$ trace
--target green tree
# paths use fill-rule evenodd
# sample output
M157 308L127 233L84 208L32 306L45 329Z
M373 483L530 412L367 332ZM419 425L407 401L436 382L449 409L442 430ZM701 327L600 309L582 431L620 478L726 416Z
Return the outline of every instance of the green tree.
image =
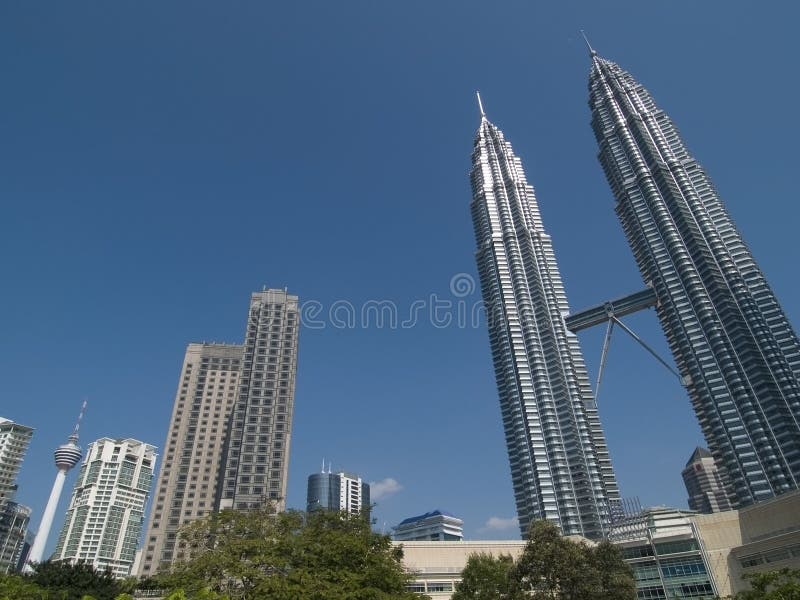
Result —
M456 590L451 600L515 600L522 597L519 591L514 589L510 575L514 567L514 561L511 556L503 555L496 557L483 553L471 555L462 573L461 580L456 586Z
M181 540L188 558L175 564L172 572L161 577L162 585L171 592L182 589L190 599L219 595L235 600L263 598L293 600L299 598L311 600L386 600L419 599L417 595L405 589L411 578L401 567L402 550L392 545L389 537L372 532L366 518L319 510L309 514L293 511L276 514L272 508L250 511L222 511L190 524L182 531Z
M635 598L635 585L631 571L622 559L620 552L608 542L602 542L594 547L585 543L573 541L562 536L556 526L548 521L541 520L531 523L526 547L510 572L512 593L522 593L525 598L569 600L583 600L588 598L600 600L630 600Z
M102 572L97 571L91 564L85 563L72 564L64 561L45 561L32 564L35 573L25 576L28 580L50 593L52 597L61 600L83 600L86 595L98 600L113 600L120 592L119 584L110 571Z
M0 600L48 600L47 592L37 585L18 575L0 575Z
M575 543L562 537L557 527L549 521L541 520L532 522L529 530L528 541L512 572L512 578L518 587L533 598L562 598L567 599L590 598L599 587L597 573L591 566L591 552L585 544Z
M795 569L783 568L783 569L764 572L744 574L744 578L749 582L751 589L734 595L735 600L800 600L800 569Z
M631 567L623 560L621 550L609 542L605 540L592 549L593 559L593 565L599 576L599 590L596 596L596 600L626 600L636 597L636 587Z

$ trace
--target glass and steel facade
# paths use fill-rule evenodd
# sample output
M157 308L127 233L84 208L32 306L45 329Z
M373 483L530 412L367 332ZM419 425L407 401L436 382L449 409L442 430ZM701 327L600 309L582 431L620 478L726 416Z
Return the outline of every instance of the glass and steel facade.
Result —
M336 473L322 473L311 474L308 479L307 496L307 511L324 510L343 511L357 516L364 511L370 512L370 486L355 474L342 472Z
M490 341L520 527L524 537L531 520L547 519L558 525L564 534L596 539L602 537L609 520L612 505L620 496L577 337L566 329L563 318L568 312L568 305L550 237L544 229L533 188L528 184L521 162L499 129L483 117L475 138L470 178L473 196L471 209L477 245L476 258L487 315Z
M708 560L695 526L691 520L692 514L670 508L650 508L616 522L609 535L609 540L620 548L624 560L632 569L636 586L637 600L701 599L710 600L719 597L708 564Z
M30 508L12 501L0 502L0 575L14 572L22 568L21 559L24 552L31 512Z
M645 283L653 289L657 297L657 313L710 449L722 475L728 495L736 505L746 505L797 488L800 475L800 344L784 313L702 167L687 150L674 124L640 83L620 67L593 52L589 87L593 129L599 145L599 159L616 199L616 211Z

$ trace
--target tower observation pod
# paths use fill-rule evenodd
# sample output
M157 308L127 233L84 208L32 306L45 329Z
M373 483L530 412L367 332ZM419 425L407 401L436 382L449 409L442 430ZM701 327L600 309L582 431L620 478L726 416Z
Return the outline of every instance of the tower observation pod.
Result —
M83 455L78 444L78 431L87 403L84 401L74 429L67 442L57 447L54 453L54 459L55 465L58 470L48 501L43 514L39 528L33 543L25 570L31 571L30 563L38 563L42 561L45 548L55 513L63 488L67 472L77 465Z

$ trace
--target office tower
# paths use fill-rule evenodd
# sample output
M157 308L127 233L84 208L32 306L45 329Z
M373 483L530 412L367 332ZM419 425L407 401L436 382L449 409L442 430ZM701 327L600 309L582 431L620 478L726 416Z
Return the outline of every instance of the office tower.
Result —
M239 383L239 390L229 426L225 452L224 485L221 491L220 508L246 509L260 507L271 500L279 511L284 509L287 486L288 464L294 397L299 322L298 313L298 298L284 290L267 289L252 294L245 336L243 360Z
M438 509L427 513L405 519L393 529L393 539L397 541L459 541L463 539L463 520Z
M797 488L800 477L800 344L767 282L701 166L687 150L674 124L640 83L614 63L600 57L593 51L589 87L593 129L600 147L599 159L616 199L615 208L645 284L653 290L657 300L656 311L705 436L732 502L741 506Z
M25 546L31 512L30 508L9 500L4 502L0 503L0 574L7 574L21 569L21 560Z
M0 505L13 499L17 488L16 479L20 469L24 455L26 451L33 433L33 429L4 418L0 418Z
M230 416L237 395L242 355L242 345L191 343L186 350L164 448L163 457L150 512L139 571L141 576L151 576L181 554L177 531L184 524L216 509L224 443Z
M697 447L691 456L681 474L689 496L688 503L690 509L703 513L710 513L731 510L731 506L726 493L716 465L710 452L706 448Z
M144 509L151 488L156 458L155 447L134 439L118 439L102 438L89 445L77 479L54 555L52 560L91 564L98 571L109 570L116 578L123 578L130 575L144 518Z
M325 473L323 463L323 472L309 475L307 491L307 511L322 510L343 511L354 515L358 515L370 510L370 488L368 483L362 481L358 475L344 472L332 473Z
M47 540L66 477L67 472L79 462L82 456L80 447L77 445L79 428L87 404L84 400L74 429L67 442L59 446L54 453L55 464L58 471L36 535L29 554L28 561L32 563L42 562ZM30 571L30 566L25 569Z
M524 537L531 521L544 518L557 524L565 535L579 535L594 539L601 538L610 519L611 506L620 496L577 337L565 328L563 317L569 309L550 238L543 226L533 189L528 183L520 160L497 127L488 121L481 106L481 123L475 139L470 177L473 195L471 209L477 244L476 258L487 315L490 340L520 528Z

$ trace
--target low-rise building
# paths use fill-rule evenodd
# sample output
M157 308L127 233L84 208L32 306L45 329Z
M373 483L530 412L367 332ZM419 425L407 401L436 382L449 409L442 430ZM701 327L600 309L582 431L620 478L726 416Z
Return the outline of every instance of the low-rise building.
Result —
M453 515L439 509L406 519L394 528L393 539L399 541L458 541L463 539L463 521Z

